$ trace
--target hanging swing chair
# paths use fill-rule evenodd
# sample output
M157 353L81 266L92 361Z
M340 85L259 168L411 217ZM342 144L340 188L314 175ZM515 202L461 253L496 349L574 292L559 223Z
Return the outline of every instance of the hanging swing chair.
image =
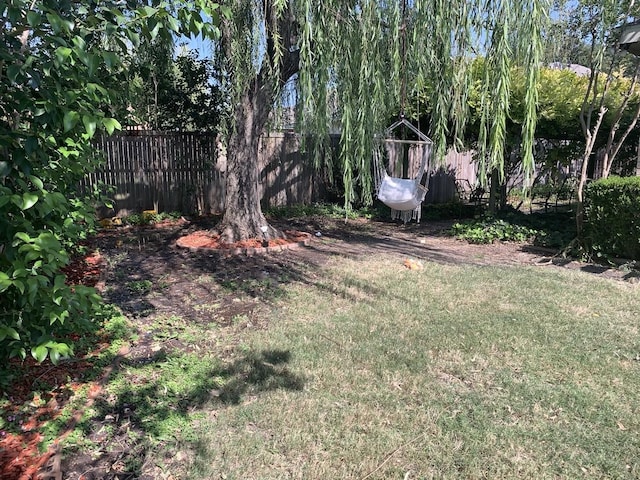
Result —
M399 219L406 223L412 220L420 221L422 204L428 190L431 173L431 157L433 142L424 134L401 115L399 119L387 129L382 137L378 137L374 143L374 160L376 195L378 199L391 208L391 217L395 220ZM407 131L413 133L418 139L406 139ZM403 137L399 139L396 133L399 130Z

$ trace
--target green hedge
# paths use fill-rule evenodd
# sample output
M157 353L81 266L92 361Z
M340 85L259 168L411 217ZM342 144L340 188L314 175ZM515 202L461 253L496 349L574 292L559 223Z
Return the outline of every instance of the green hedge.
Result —
M585 215L584 232L584 238L587 245L594 253L636 260L640 259L640 177L612 177L597 181L588 185L585 191L585 200L584 211Z

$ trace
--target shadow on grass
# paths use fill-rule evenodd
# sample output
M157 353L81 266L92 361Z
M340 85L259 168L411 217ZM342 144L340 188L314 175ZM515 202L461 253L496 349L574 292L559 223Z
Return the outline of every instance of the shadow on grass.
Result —
M396 239L389 235L380 235L375 230L362 229L349 225L342 228L322 228L323 237L307 247L264 255L249 256L239 255L228 257L204 250L192 252L175 246L175 241L189 232L184 228L154 234L142 247L112 238L102 246L105 256L112 259L107 281L106 300L116 304L130 317L143 319L158 314L182 316L191 320L208 323L212 317L208 304L220 303L217 313L221 318L218 323L227 323L233 316L246 313L238 310L239 304L226 305L225 295L244 296L264 304L270 304L287 293L289 283L300 283L326 290L330 293L345 296L350 295L345 289L331 287L318 280L318 273L329 259L337 255L355 258L376 247L382 253L404 253L418 255L426 249L408 240ZM149 291L133 292L130 285L148 281L150 285ZM365 295L377 296L384 293L375 290L371 284L362 284ZM340 249L333 249L333 241L343 241ZM193 224L193 229L206 229L207 224ZM361 296L352 299L362 301Z
M145 362L143 370L134 362L124 358L119 371L110 383L117 386L108 390L108 394L96 400L91 417L77 424L86 442L93 443L94 450L81 442L69 450L69 460L63 462L63 472L67 478L76 474L84 474L86 478L136 478L153 478L153 466L158 458L158 449L164 452L195 447L196 438L192 428L194 416L228 406L240 404L249 397L253 399L262 393L277 390L301 391L305 386L305 378L289 370L290 352L285 350L248 351L229 363L203 368L204 359L199 359L192 355L158 355L153 363Z

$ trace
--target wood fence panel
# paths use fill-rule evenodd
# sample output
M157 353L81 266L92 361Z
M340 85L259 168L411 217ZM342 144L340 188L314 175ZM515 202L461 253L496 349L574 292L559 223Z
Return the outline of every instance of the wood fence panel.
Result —
M213 134L174 132L130 131L96 139L95 145L104 158L104 164L98 171L87 176L81 185L86 191L102 183L116 190L108 196L115 202L114 212L109 214L122 216L141 211L155 209L162 212L177 211L187 214L220 213L224 207L226 157L218 153L220 149ZM308 158L300 152L300 138L289 133L268 135L262 138L259 160L261 171L261 185L264 195L263 201L265 206L278 206L319 201L324 191L323 186Z
M114 211L107 214L121 216L146 210L156 209L161 212L178 211L187 214L221 213L224 208L226 159L213 133L127 131L123 133L96 139L95 145L106 160L100 170L87 176L81 185L87 190L103 183L116 189L110 196L115 202ZM310 156L301 151L301 138L293 133L273 133L262 137L258 161L261 169L260 184L263 194L263 207L313 203L324 199L327 191L323 175L315 170ZM460 189L476 185L476 170L471 153L450 152L441 166L432 176L426 202L446 202L455 198ZM337 142L332 138L332 146L336 148ZM419 155L408 155L413 159Z

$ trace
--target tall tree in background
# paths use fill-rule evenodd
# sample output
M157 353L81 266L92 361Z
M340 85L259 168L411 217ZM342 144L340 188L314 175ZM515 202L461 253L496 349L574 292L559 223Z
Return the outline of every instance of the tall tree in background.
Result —
M130 67L129 95L124 98L125 102L123 115L128 125L145 126L154 130L212 131L217 129L224 104L216 77L213 60L206 58L200 58L196 50L187 50L184 46L176 52L173 44L156 39L149 42L143 42L137 51Z
M360 199L370 202L373 189L370 166L373 136L383 130L390 110L401 111L407 86L423 84L428 79L435 81L431 99L433 114L430 130L440 153L444 152L447 136L463 133L466 120L471 60L481 52L485 56L487 68L482 82L480 131L481 171L503 170L506 124L509 108L510 68L519 64L525 72L526 93L521 145L526 172L531 172L533 165L532 145L535 128L538 72L542 51L541 33L548 9L547 0L455 0L448 2L398 0L394 2L327 0L229 0L232 15L224 22L222 40L217 56L224 69L225 84L232 99L233 110L228 129L226 209L220 230L228 241L264 235L269 238L280 234L267 224L260 207L258 144L283 85L294 75L298 75L298 106L301 131L314 135L316 146L322 145L334 120L332 94L337 98L342 132L339 157L347 203Z

